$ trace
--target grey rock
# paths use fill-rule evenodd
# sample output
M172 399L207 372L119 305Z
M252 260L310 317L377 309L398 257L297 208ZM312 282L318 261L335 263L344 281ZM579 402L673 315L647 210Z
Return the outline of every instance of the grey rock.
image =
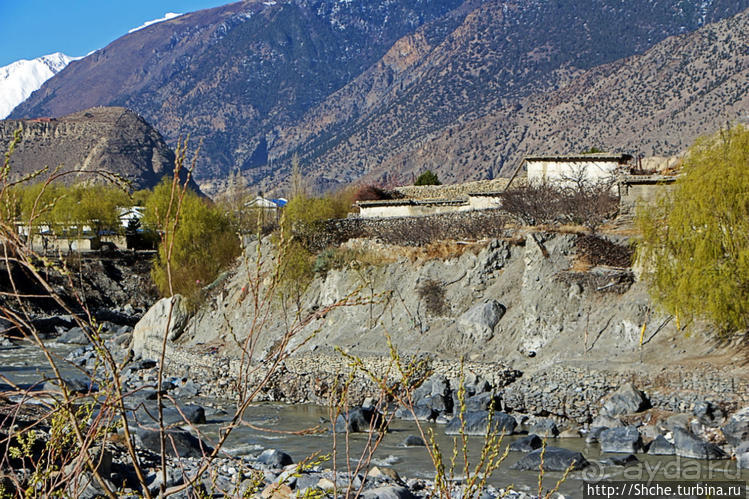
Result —
M636 427L630 426L619 428L612 428L602 431L599 436L599 440L601 448L601 452L622 453L634 453L643 450L643 444L641 436Z
M736 447L744 441L749 441L749 407L745 407L733 414L725 425L721 429L729 445Z
M158 470L146 477L147 486L151 494L155 496L159 495L162 483L164 483L162 474L160 470ZM166 481L165 488L183 484L183 478L182 473L178 469L170 467L166 467Z
M361 494L364 499L415 499L415 497L407 487L399 486L385 486L368 490Z
M383 421L380 413L371 408L357 407L351 409L345 414L341 414L337 417L334 428L335 433L349 432L347 433L367 432L371 429L378 430L382 429Z
M493 336L495 327L506 311L505 307L495 300L488 300L483 303L474 306L459 317L457 322L458 330L464 335L478 342L490 340Z
M622 457L615 456L606 458L601 461L601 464L608 466L628 466L633 465L639 463L638 459L634 454L630 454Z
M200 392L200 385L192 381L188 381L183 385L178 387L180 397L193 397L197 396Z
M421 421L433 421L439 415L429 407L423 406L418 406L414 408L413 413L409 409L401 407L396 410L395 415L398 418L411 421L412 420L417 419ZM416 417L414 419L414 413Z
M204 453L210 453L211 449L207 444L203 443L196 437L187 431L176 429L166 430L166 448L167 454L171 456L190 457L201 457ZM146 429L138 429L137 436L140 442L141 446L158 454L160 453L160 440L158 431Z
M169 341L175 341L183 332L189 318L184 299L181 295L175 295L170 298L164 298L155 303L138 322L133 329L131 347L136 358L141 357L147 357L153 353L160 351L163 337L166 331ZM171 319L167 327L170 309L171 307Z
M425 446L425 443L421 436L414 435L410 435L408 436L407 436L402 445L405 447L424 446Z
M80 393L96 392L98 389L97 385L88 378L84 376L70 376L63 378L62 381L69 391ZM44 383L42 387L43 391L51 391L58 392L60 389L60 384L59 380L51 380Z
M602 414L593 420L591 424L591 428L595 427L599 427L612 428L621 427L625 426L623 422L618 418Z
M493 409L499 409L500 406L498 398L491 393L485 392L469 397L465 403L467 411L477 411Z
M257 459L258 462L271 468L278 469L288 465L293 464L293 460L289 454L275 449L265 449Z
M650 444L648 448L648 454L653 455L675 455L675 449L673 443L669 442L663 435L658 435Z
M546 418L541 418L535 420L531 425L529 429L529 433L533 433L545 438L555 437L559 435L559 431L554 421L550 419Z
M468 435L485 435L487 431L487 427L489 420L489 411L468 411L464 414L465 426L465 433ZM495 412L493 416L492 426L491 430L508 435L511 435L515 430L517 423L513 417L503 412ZM456 416L451 419L445 430L446 435L456 435L460 434L461 428L461 423L460 418Z
M89 341L84 332L82 328L78 327L74 327L61 334L55 341L59 343L70 344L84 345L88 345Z
M598 442L601 433L609 428L605 426L594 426L596 427L591 427L585 437L585 442L590 444Z
M581 453L557 447L547 447L544 449L538 449L533 451L526 455L513 465L511 469L534 471L538 471L541 464L541 454L543 451L543 466L545 471L566 471L570 466L574 470L582 469L590 464Z
M724 418L724 413L720 408L711 402L702 400L704 401L699 401L694 405L693 412L694 416L703 424L707 426L714 427L718 425Z
M511 443L509 447L510 451L527 452L531 452L542 447L543 443L541 438L537 435L533 434L529 434L528 436L522 438Z
M190 423L193 424L206 424L205 412L204 408L198 405L190 404L191 405L180 406L179 410L175 407L164 407L162 412L164 423L168 425L177 425ZM148 407L144 406L140 408L136 411L135 416L140 423L151 426L158 421L158 412L156 404Z
M735 453L738 469L749 469L749 441L741 443L736 449Z
M639 412L644 410L650 407L650 403L643 392L635 388L631 382L623 385L617 390L605 401L601 412L610 416L614 416Z
M726 459L728 457L726 453L716 445L702 440L688 432L677 428L674 432L674 446L676 455L695 459L712 460Z

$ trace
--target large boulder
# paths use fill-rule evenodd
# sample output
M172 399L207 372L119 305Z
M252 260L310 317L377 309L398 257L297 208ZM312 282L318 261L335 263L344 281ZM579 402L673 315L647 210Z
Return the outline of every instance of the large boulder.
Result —
M601 448L601 452L622 453L627 453L629 454L637 452L643 449L643 444L641 436L636 427L632 426L608 429L601 432L598 438Z
M168 425L195 424L206 424L205 411L203 407L193 404L178 407L164 407L162 412L164 423ZM158 422L158 411L157 406L153 405L149 407L142 406L134 414L139 423L151 426Z
M702 400L695 403L693 410L693 415L704 425L711 427L717 427L724 418L724 413L720 408L711 402Z
M429 408L435 415L440 414L451 413L453 409L453 402L449 382L445 376L437 373L433 375L422 383L413 393L414 405L418 408ZM426 414L426 410L421 412Z
M288 465L293 464L293 460L290 455L282 451L275 449L265 449L256 460L260 463L271 468L277 469L282 468Z
M362 499L415 499L415 497L407 487L399 486L385 486L368 490L362 493Z
M477 411L493 409L499 409L500 405L499 397L489 392L483 392L469 397L465 402L466 410L471 411ZM453 403L457 405L457 401ZM453 399L456 400L457 396Z
M165 446L168 455L174 457L177 455L181 457L201 457L203 453L207 454L213 451L209 446L187 431L176 429L166 430L166 439ZM136 433L142 447L158 454L160 453L160 446L159 431L147 429L139 429Z
M542 451L543 453L543 467L544 471L566 471L570 466L572 470L578 470L584 468L590 464L581 453L561 448L553 447L547 447L544 449L537 449L527 454L511 467L512 469L532 471L538 471L542 461Z
M184 299L181 295L174 295L173 297L161 299L152 306L135 326L132 335L131 347L136 358L143 357L155 358L161 351L164 334L167 334L168 340L173 342L183 333L189 318ZM171 307L171 319L167 326L167 321L169 317Z
M339 414L335 422L334 431L337 433L346 433L369 432L371 428L376 431L384 429L382 427L385 423L380 413L371 407L356 407L349 410L346 414Z
M486 435L489 419L489 411L468 411L464 414L465 428L464 430L466 435ZM491 430L500 433L511 435L515 430L517 423L513 417L503 412L494 412L493 417ZM448 435L459 435L461 432L461 422L459 416L454 416L447 425L445 432Z
M673 443L669 442L663 435L658 435L650 444L648 450L648 454L653 455L675 455L675 449Z
M506 311L505 307L495 300L488 300L471 308L459 317L457 323L458 328L461 333L471 339L477 342L484 342L490 340L493 336L495 327Z
M542 447L543 443L542 439L538 436L534 434L530 434L510 444L509 449L510 451L523 452L531 452Z
M530 426L529 433L533 433L545 438L551 438L559 436L559 431L554 421L548 418L539 418L534 421Z
M749 441L741 443L736 449L735 453L737 464L738 469L749 469Z
M644 393L636 388L632 383L627 383L611 394L609 398L605 401L601 412L606 415L611 416L615 416L634 413L642 411L650 407L650 403Z
M722 449L715 444L708 442L702 440L690 433L680 429L676 429L673 434L674 438L674 442L675 454L682 457L707 460L711 460L726 459L728 456Z
M731 446L736 447L744 441L749 441L749 407L745 407L732 415L727 422L721 429L727 441Z

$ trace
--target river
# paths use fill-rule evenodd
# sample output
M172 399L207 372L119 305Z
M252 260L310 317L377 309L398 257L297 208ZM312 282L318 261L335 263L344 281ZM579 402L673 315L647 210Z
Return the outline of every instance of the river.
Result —
M315 453L332 454L334 439L330 429L328 408L311 405L288 405L276 403L262 403L251 406L245 414L245 419L254 425L270 429L265 431L244 427L237 428L228 439L225 449L229 454L239 457L258 454L262 449L275 448L289 453L296 463ZM613 455L601 455L598 444L586 444L583 438L548 439L548 444L583 453L591 465L586 469L572 473L559 490L569 497L582 497L583 480L647 480L652 478L660 480L749 480L749 470L737 470L735 461L701 461L671 456L650 456L646 454L637 454L638 463L626 467L601 465L600 461ZM425 447L404 447L403 442L407 436L419 434L414 422L394 420L372 459L372 464L394 468L402 477L433 479L434 468ZM14 383L28 386L39 382L49 371L45 360L37 347L0 347L0 373ZM499 488L513 485L516 490L533 491L538 490L538 471L518 471L510 468L525 454L511 451L504 462L488 481ZM216 439L232 408L226 401L214 399L198 399L191 402L203 405L206 409L207 424L199 427L209 441ZM350 435L348 459L344 435L340 434L336 437L338 449L336 463L339 471L345 471L349 465L354 468L368 437L367 433ZM453 438L445 435L443 426L424 422L423 430L432 429L448 466L453 447ZM474 461L479 454L483 438L469 437L469 454ZM546 472L544 478L544 489L551 489L563 474L559 472ZM63 359L74 347L52 343L51 347L59 359ZM320 434L296 435L289 433L318 426L324 429ZM70 375L80 371L62 361L64 375ZM505 438L502 447L524 436L519 435ZM460 476L460 470L456 470L456 476Z

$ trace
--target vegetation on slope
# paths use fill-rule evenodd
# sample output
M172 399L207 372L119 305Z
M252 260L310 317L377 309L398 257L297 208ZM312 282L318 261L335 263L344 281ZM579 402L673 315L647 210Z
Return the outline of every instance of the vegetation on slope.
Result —
M637 221L642 234L639 250L640 256L650 270L650 281L654 298L667 310L680 318L696 317L711 320L725 332L749 327L749 130L741 125L698 140L690 149L683 166L684 175L679 178L672 194L662 198L655 209L649 207L639 212Z

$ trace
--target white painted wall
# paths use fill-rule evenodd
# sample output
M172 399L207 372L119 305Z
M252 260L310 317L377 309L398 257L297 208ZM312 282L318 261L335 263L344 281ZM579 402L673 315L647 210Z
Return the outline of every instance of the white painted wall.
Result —
M584 161L537 160L526 160L528 182L537 183L545 182L558 185L573 185L571 179L582 177L587 181L593 183L611 179L616 176L619 168L619 162L602 160Z

